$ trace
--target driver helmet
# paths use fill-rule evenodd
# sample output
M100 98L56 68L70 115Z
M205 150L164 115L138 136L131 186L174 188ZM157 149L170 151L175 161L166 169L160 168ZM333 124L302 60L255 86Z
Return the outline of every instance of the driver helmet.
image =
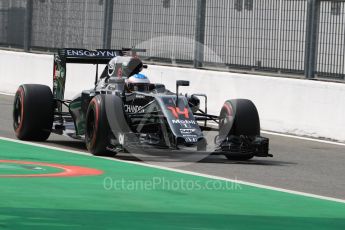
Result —
M126 56L118 56L114 58L109 61L108 66L108 76L111 77L130 77L134 75L134 74L138 74L144 67L143 63L142 62L139 58L130 57Z
M131 91L135 91L144 92L149 91L150 82L148 78L143 74L139 73L137 73L128 78L127 82L127 86L130 92Z

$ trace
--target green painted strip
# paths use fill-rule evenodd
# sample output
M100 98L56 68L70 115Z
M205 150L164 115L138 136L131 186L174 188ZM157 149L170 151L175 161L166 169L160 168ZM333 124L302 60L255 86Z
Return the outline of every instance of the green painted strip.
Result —
M345 204L296 195L211 179L120 162L44 148L0 140L0 159L56 163L60 164L84 166L103 170L105 174L98 176L58 178L0 178L0 229L142 229L307 229L345 229Z
M4 163L0 162L0 177L3 175L19 175L38 174L49 174L63 172L63 170L58 168L51 167L38 165L32 164L28 164L8 163Z

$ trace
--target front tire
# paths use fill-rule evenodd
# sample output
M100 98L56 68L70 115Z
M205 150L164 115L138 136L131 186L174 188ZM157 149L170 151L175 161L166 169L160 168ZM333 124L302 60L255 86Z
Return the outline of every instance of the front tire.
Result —
M219 135L221 139L225 139L227 137L232 135L237 136L256 136L260 135L260 122L258 112L253 102L249 100L245 99L233 99L225 102L221 110L220 115L219 131ZM254 153L248 153L246 154L225 154L226 158L230 160L248 160L254 157Z
M13 127L17 138L21 140L44 141L49 137L51 132L53 121L53 115L54 105L53 96L51 90L48 86L44 85L34 84L24 84L19 87L15 95L14 101L13 112Z
M110 130L106 114L105 101L105 95L97 95L90 101L87 112L86 119L86 129L85 138L86 146L89 152L90 152L94 155L101 156L110 156L116 154L106 149L109 145L109 139Z

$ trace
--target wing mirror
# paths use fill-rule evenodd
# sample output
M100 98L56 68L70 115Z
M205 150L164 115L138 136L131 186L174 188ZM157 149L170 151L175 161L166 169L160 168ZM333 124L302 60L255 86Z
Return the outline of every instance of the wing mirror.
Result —
M176 84L177 87L182 86L189 86L190 84L190 82L185 80L178 80L177 79Z
M179 87L182 86L189 86L190 84L190 82L185 80L177 80L176 83L176 107L178 107L178 100L179 102L178 98L179 92Z

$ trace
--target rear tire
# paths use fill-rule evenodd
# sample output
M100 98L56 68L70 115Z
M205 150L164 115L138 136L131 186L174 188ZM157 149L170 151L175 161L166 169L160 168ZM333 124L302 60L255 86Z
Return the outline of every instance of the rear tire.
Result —
M220 113L219 134L222 139L226 138L228 136L232 135L239 136L243 135L248 136L255 136L260 135L260 122L258 112L253 102L249 100L245 99L233 99L225 102L222 108ZM230 155L224 155L230 160L249 160L255 156L252 154Z
M105 101L105 95L97 95L90 101L87 112L86 119L86 127L85 138L86 146L89 152L90 152L94 155L101 156L112 156L117 154L106 149L110 143L109 144L110 137L109 139L110 130L106 114Z
M53 121L53 115L54 105L53 96L51 90L48 86L44 85L34 84L24 84L19 87L15 95L14 101L13 112L13 127L17 138L21 140L44 141L49 137L51 132Z

